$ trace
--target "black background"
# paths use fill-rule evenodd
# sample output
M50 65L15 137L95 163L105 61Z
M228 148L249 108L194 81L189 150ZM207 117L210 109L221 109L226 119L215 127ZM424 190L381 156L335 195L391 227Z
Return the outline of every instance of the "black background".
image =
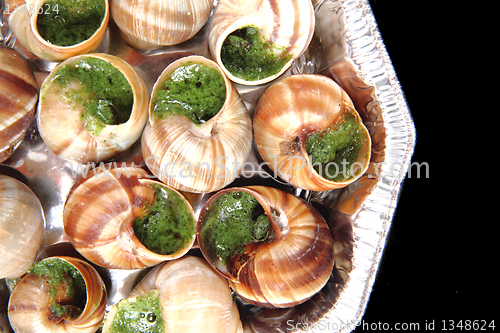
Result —
M425 330L428 323L435 322L434 330L439 331L465 320L492 320L498 292L498 283L492 283L495 275L494 268L498 263L496 246L486 238L498 232L490 227L498 217L484 219L479 212L485 209L472 203L473 198L486 196L473 183L455 175L454 171L461 167L454 157L457 149L443 150L444 145L463 147L464 141L452 139L467 131L477 120L461 117L469 112L464 105L471 93L467 86L469 82L461 74L471 71L465 50L475 41L465 41L461 26L474 22L464 7L458 11L448 9L458 7L450 4L445 8L437 8L436 2L369 0L373 13L405 96L416 127L416 144L412 163L428 163L429 176L417 178L415 172L403 182L399 200L372 292L362 321L374 327L380 323L394 324L399 323L420 323L420 330ZM470 18L459 24L453 18L458 15ZM474 65L474 69L481 68L480 57ZM459 114L462 122L457 126L455 119ZM355 330L366 331L367 326ZM463 89L456 89L463 82ZM458 153L467 154L462 148ZM459 71L460 77L453 76Z

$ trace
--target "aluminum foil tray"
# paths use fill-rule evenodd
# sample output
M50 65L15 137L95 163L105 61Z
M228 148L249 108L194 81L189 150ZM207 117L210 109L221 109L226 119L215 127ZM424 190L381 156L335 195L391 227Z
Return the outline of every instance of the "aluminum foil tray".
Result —
M306 52L285 75L300 73L320 73L332 77L348 92L369 130L372 140L372 155L371 166L365 175L347 188L325 192L309 192L287 185L269 170L257 168L261 161L258 151L253 150L239 178L229 186L259 184L281 188L309 201L319 209L329 224L334 238L336 264L329 282L316 296L301 305L286 309L266 309L238 302L246 332L350 332L361 321L377 271L398 199L400 188L409 166L415 143L414 125L394 70L380 35L368 0L315 0L316 26L314 39ZM59 159L45 145L38 133L35 120L31 126L22 144L0 168L0 173L13 175L24 181L39 197L45 212L46 230L39 258L54 254L77 255L65 236L62 224L62 210L68 192L83 170L74 163ZM111 20L106 35L96 52L113 54L127 61L143 76L150 92L156 79L167 65L178 58L191 54L210 56L207 45L208 32L206 27L190 40L179 45L148 52L137 52L126 45L120 38L116 25ZM108 294L108 308L127 295L147 270L111 270L97 268L106 283ZM33 56L17 43L2 15L0 22L0 40L26 57L40 83L56 65ZM7 307L10 281L0 280L0 332L12 332L7 317ZM236 85L251 114L258 99L267 86L249 87ZM143 163L139 143L113 160L117 162L128 161L139 165ZM197 214L210 194L186 194ZM0 10L5 8L4 0L0 1Z

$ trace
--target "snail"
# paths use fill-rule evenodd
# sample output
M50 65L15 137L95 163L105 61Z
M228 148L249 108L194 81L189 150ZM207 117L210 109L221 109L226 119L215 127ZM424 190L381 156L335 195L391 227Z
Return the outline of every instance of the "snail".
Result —
M209 199L201 210L197 225L198 241L203 255L214 268L227 278L232 289L245 300L255 305L272 308L283 308L297 305L312 297L326 284L333 270L334 258L333 240L328 225L316 209L301 199L283 191L274 188L261 186L250 186L225 189L218 192Z
M123 40L129 45L138 49L154 49L163 46L175 45L183 42L191 38L204 26L208 19L212 8L212 3L208 0L191 0L187 1L167 0L112 0L110 6L111 16L119 28Z
M34 118L38 99L38 85L33 72L26 60L16 51L0 43L0 62L2 65L0 72L0 163L8 159L21 143L25 137L26 133Z
M166 184L181 191L204 193L218 190L231 183L238 175L251 150L252 140L251 120L246 107L235 88L222 72L217 64L206 58L199 56L189 56L180 59L167 66L154 85L150 105L149 123L145 128L142 138L142 153L146 163L152 173Z
M188 252L195 242L195 218L193 209L187 200L180 193L153 179L144 169L135 166L105 167L108 173L100 174L98 169L93 170L73 186L64 207L63 215L64 229L75 249L91 262L106 268L135 269L149 267L164 261L178 258Z
M149 97L147 88L141 76L125 61L115 56L104 54L87 54L68 59L56 66L43 82L40 91L37 117L38 129L45 144L54 154L63 159L84 163L105 161L130 148L140 137L148 117L147 108Z
M80 259L64 256L56 256L46 258L36 263L14 288L10 297L8 307L8 315L10 323L15 333L52 333L56 332L95 333L103 321L107 299L107 293L103 280L95 269L88 263Z
M257 85L266 83L276 78L285 72L291 65L306 49L312 40L315 24L315 19L313 6L310 0L283 0L279 1L263 0L220 0L215 8L210 24L208 42L212 56L229 78L234 82L246 85Z
M134 289L128 298L116 303L106 317L103 328L103 333L115 333L125 331L171 332L196 333L202 332L209 333L238 333L243 332L238 309L234 301L226 279L216 273L204 259L193 256L184 256L184 257L158 265L149 272Z
M101 43L105 35L109 19L109 7L108 0L72 0L68 1L54 0L26 0L25 4L16 8L11 14L8 21L10 27L17 39L29 52L43 59L51 61L61 61L77 55L93 52Z
M371 152L371 142L369 134L347 93L331 79L325 76L314 74L296 74L281 79L267 88L257 103L253 119L253 127L256 146L261 156L279 177L297 187L308 190L323 191L345 187L359 178L368 169Z
M4 175L0 175L0 254L0 279L5 278L12 279L21 277L30 268L34 261L42 242L45 225L44 214L43 209L39 200L33 191L26 185L17 179Z

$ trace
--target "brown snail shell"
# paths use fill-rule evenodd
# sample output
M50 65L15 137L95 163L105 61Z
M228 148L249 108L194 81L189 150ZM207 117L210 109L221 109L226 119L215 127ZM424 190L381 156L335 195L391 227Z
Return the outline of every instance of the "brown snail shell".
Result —
M315 25L314 9L310 0L282 0L278 1L264 0L219 0L214 10L210 24L210 31L208 39L209 46L212 56L229 78L234 82L247 85L259 85L270 81L283 74L300 55L305 51L312 39ZM280 47L284 48L291 58L278 73L265 78L254 81L249 81L236 77L226 69L221 59L221 51L223 43L230 34L237 30L249 26L254 26L261 30L262 37Z
M4 175L0 175L0 254L0 279L5 278L12 279L20 277L30 268L34 261L42 242L44 231L44 212L39 200L29 187L17 179Z
M65 261L75 267L80 273L85 281L87 298L85 306L81 314L74 319L64 318L57 322L49 320L50 314L50 298L48 285L40 278L35 275L29 273L23 277L14 289L10 297L8 308L8 314L11 325L16 333L31 333L35 332L40 333L68 332L81 333L94 333L102 323L104 317L107 298L107 294L103 280L98 273L91 265L84 261L76 258L64 256L59 256L58 258ZM46 260L55 257L50 257L43 260Z
M121 35L125 42L134 47L140 49L152 49L164 46L179 44L193 37L206 24L212 8L212 2L208 0L192 0L186 1L164 0L112 0L110 6L111 15L114 21L120 29Z
M216 273L204 259L193 256L184 256L184 257L158 265L149 272L134 289L131 293L130 298L124 301L133 301L136 297L144 295L154 291L159 292L162 310L162 315L165 325L165 332L206 333L238 333L243 332L237 305L234 301L226 279ZM116 305L108 314L103 329L103 333L107 333L117 309Z
M213 118L197 126L184 116L172 115L161 120L152 113L153 102L150 103L150 115L149 122L144 131L142 139L142 153L147 165L153 174L166 184L181 191L200 193L216 191L231 183L238 175L243 164L247 159L250 153L252 142L251 120L245 105L236 89L223 73L217 64L210 60L200 56L189 56L178 60L167 67L159 77L153 89L152 96L152 101L161 85L174 69L188 62L199 63L217 69L224 79L226 87L226 99L222 108Z
M43 5L51 0L26 0L25 4L19 7L10 15L8 23L17 40L30 52L36 56L49 61L61 61L77 55L93 52L99 46L103 39L106 31L109 19L109 7L108 0L104 0L105 6L105 10L104 17L99 28L94 33L90 38L80 43L70 46L59 46L51 43L40 36L37 26L38 13L47 11L47 6Z
M323 191L345 187L359 178L367 169L369 165L371 149L371 140L367 129L356 111L350 98L345 91L331 79L322 75L310 74L298 74L286 77L276 82L267 89L258 101L254 115L253 124L255 143L262 158L269 163L269 167L281 178L295 186L306 190ZM348 110L354 114L366 138L365 142L359 151L357 162L360 167L351 178L340 181L333 181L323 177L312 167L306 148L306 142L309 135L314 132L326 129L338 119L344 110Z
M105 268L134 269L149 267L164 261L178 258L188 252L196 239L195 235L174 253L164 255L153 252L143 245L134 233L133 221L143 215L145 206L149 207L154 198L155 192L149 185L153 184L163 187L168 187L160 182L152 180L150 174L140 167L130 166L115 167L107 167L108 173L99 175L100 171L95 169L75 184L70 192L64 208L63 217L64 229L75 249L87 259L92 262ZM178 195L192 213L194 225L195 221L194 212L189 202L179 193L174 190L170 189Z
M250 303L261 306L281 308L294 306L305 301L314 295L327 283L333 270L334 258L333 240L328 226L323 218L316 209L304 201L290 194L274 188L259 186L248 186L231 188L219 191L207 201L200 214L197 226L198 234L198 241L203 254L209 263L229 280L230 287L239 295ZM223 266L207 249L204 230L205 218L217 198L226 193L241 191L251 194L261 205L270 220L274 238L268 241L250 244L245 247L246 254Z
M38 86L33 71L25 60L20 54L4 45L0 43L0 62L3 66L0 70L0 110L0 163L9 158L16 148L20 145L24 138L27 130L31 124L35 114L36 106L38 99Z
M147 108L149 97L147 88L143 79L131 65L116 56L105 54L89 54L78 56L68 59L57 66L44 81L41 87L37 118L39 132L44 142L52 152L62 159L75 161L83 163L105 161L130 148L140 137L148 117ZM129 119L124 123L116 125L105 125L103 130L97 135L89 133L85 128L85 119L81 116L85 110L84 106L71 101L64 97L64 93L72 89L74 82L61 91L61 86L54 82L59 69L66 65L70 65L89 57L101 59L111 64L124 75L131 87L134 101Z

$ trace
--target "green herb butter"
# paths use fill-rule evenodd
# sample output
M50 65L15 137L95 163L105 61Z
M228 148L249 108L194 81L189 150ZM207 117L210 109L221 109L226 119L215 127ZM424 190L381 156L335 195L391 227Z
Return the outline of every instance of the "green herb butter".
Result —
M227 70L233 75L247 81L254 81L263 79L280 72L285 65L292 57L282 48L274 45L262 37L259 29L255 27L250 26L235 31L228 36L222 45L221 54L221 60Z
M130 300L128 299L121 301L114 306L118 307L109 331L111 333L165 333L164 322L161 315L161 304L160 299L157 293L152 292L150 293Z
M135 220L133 224L134 233L144 246L153 252L165 255L172 254L185 247L195 234L195 221L189 208L178 194L167 188L157 185L151 185L155 190L155 199L143 216Z
M334 181L341 181L351 178L356 175L351 174L351 166L357 159L361 148L367 139L366 134L363 130L357 118L351 110L347 109L342 113L339 121L323 131L310 133L306 143L306 150L310 157L316 171L324 178Z
M187 117L195 124L200 124L207 121L217 114L221 110L226 98L226 89L224 80L221 74L214 68L201 64L189 62L175 69L166 80L162 87L158 90L155 99L153 113L162 119L170 115L183 115Z
M270 231L270 222L262 207L259 203L252 195L242 191L237 191L223 194L214 202L212 207L205 217L201 237L203 241L204 248L213 255L221 259L223 263L244 252L245 245L256 242L263 242L273 237Z
M69 88L65 90L64 95L68 100L70 104L73 103L81 104L86 110L82 115L82 120L85 121L85 129L90 133L94 135L99 135L105 125L116 125L127 122L130 117L133 105L133 95L132 88L123 74L115 67L106 61L98 58L90 57L86 57L73 64L68 64L57 70L53 79L54 83L60 85L61 89L65 89L72 81L76 81L81 85L82 89L73 89Z
M104 18L105 12L105 2L102 0L53 0L45 3L38 11L37 24L38 31L41 37L52 44L60 46L70 46L78 44L90 38L100 26Z
M58 258L50 258L38 262L32 266L28 273L37 276L46 280L50 288L50 294L49 296L51 301L49 319L56 321L62 318L69 318L73 319L79 316L85 307L86 301L86 286L83 278L79 271L72 265L65 261Z

